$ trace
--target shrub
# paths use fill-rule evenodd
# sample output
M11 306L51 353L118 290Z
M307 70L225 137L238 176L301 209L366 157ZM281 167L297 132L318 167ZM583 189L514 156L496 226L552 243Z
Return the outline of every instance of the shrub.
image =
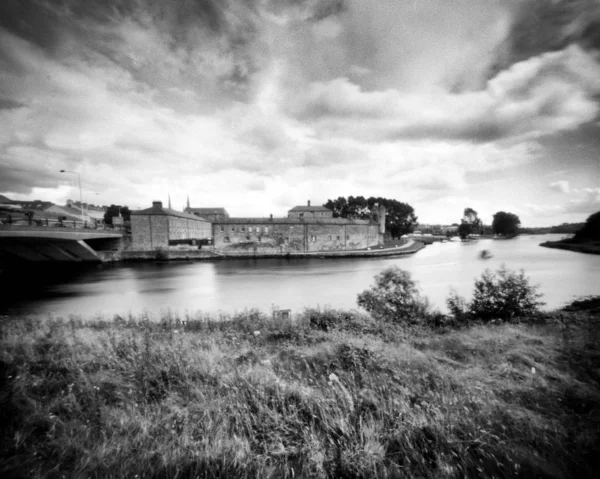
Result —
M473 298L471 302L467 302L455 292L451 293L446 301L448 307L451 313L457 320L476 319L487 321L498 319L506 321L516 317L535 315L539 312L539 307L546 303L538 301L542 295L538 293L538 286L531 285L523 270L518 273L509 270L502 266L498 271L494 272L486 269L480 278L475 281Z
M399 269L396 265L385 269L375 277L375 285L359 294L357 300L358 306L364 308L375 318L389 321L414 323L429 313L429 304L426 298L422 298L416 285L409 272Z

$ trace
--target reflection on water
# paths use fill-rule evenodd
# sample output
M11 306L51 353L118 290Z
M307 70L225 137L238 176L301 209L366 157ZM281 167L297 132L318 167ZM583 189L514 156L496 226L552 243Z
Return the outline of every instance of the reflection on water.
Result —
M272 307L291 308L294 312L309 306L355 308L357 294L373 284L373 276L386 267L394 264L411 272L425 294L436 307L445 310L445 300L451 288L467 297L471 295L474 280L487 268L498 269L503 263L510 269L524 269L534 284L539 284L548 308L557 307L579 295L600 294L600 256L538 247L540 242L560 238L560 234L540 236L525 236L512 240L483 240L472 243L451 242L434 244L411 256L394 258L302 259L243 259L202 262L138 263L94 265L73 268L57 264L48 269L15 273L5 271L0 280L3 300L0 305L1 314L61 315L79 314L84 316L149 312L152 316L169 309L179 311L231 312L253 307L269 312ZM482 249L489 250L493 257L484 260L479 257Z

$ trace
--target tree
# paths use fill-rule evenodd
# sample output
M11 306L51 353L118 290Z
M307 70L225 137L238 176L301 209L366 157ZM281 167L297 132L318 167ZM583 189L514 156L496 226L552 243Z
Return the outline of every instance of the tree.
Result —
M415 282L411 277L410 273L400 269L396 266L392 266L385 269L375 277L375 284L368 290L364 291L358 295L357 304L369 312L377 319L399 322L416 322L429 312L429 305L427 299L421 297Z
M480 278L475 281L473 297L472 302L467 302L456 293L452 293L447 299L447 305L452 315L458 320L473 319L487 321L495 319L508 320L516 317L536 315L539 311L539 307L546 303L538 301L542 296L538 291L538 286L531 285L523 270L518 273L509 270L502 266L498 271L494 272L486 269Z
M394 199L390 199L379 197L370 197L366 199L362 196L354 197L350 195L347 199L343 197L333 200L329 200L323 205L332 210L334 217L357 219L367 219L371 218L371 212L377 204L385 206L386 210L386 230L390 233L392 237L398 237L413 231L418 219L415 215L413 207L405 203L400 202Z
M576 240L600 240L600 210L588 217L584 225L575 235Z
M104 220L105 224L109 225L113 225L112 218L119 216L119 214L123 217L124 221L130 221L131 212L127 206L123 206L111 204L108 208L104 215Z
M492 227L495 234L506 236L514 236L518 234L520 224L520 220L518 216L512 213L501 211L494 214L493 218Z
M478 212L469 207L464 209L463 216L461 223L458 230L458 233L461 239L465 239L471 234L480 234L482 227L482 223L478 216Z

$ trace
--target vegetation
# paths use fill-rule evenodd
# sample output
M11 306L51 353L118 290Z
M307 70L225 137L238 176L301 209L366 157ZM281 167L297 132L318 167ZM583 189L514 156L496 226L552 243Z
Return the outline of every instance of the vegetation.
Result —
M586 222L576 233L574 237L554 242L546 242L541 244L541 246L563 249L579 252L593 254L600 254L600 211L591 215L587 218Z
M122 216L124 221L130 221L131 212L127 206L124 206L111 204L107 209L104 215L104 220L105 224L109 225L113 225L113 217Z
M539 301L542 295L538 293L538 287L530 284L529 280L522 270L518 273L509 270L502 266L496 273L487 269L475 283L472 301L468 302L453 292L447 299L448 308L455 319L461 321L472 319L485 322L493 320L500 320L505 321L521 317L534 317L540 313L539 309L544 303Z
M494 233L499 235L506 236L516 236L519 232L520 220L518 216L512 213L508 213L503 211L501 211L494 214L493 219L492 226Z
M413 207L405 203L400 202L394 199L390 199L379 197L370 197L367 199L361 196L356 197L350 196L348 198L340 197L337 199L327 201L324 206L332 210L334 217L361 219L367 219L371 218L371 212L376 203L386 207L386 230L394 238L398 238L413 231L418 219L415 215Z
M584 225L580 230L576 232L574 239L578 241L600 240L600 210L588 217Z
M409 272L400 269L395 265L385 269L375 277L375 285L358 295L357 303L375 318L382 320L405 323L417 323L427 316L430 308L426 298L422 298L416 285Z
M469 235L474 234L482 234L482 223L478 216L478 214L473 208L467 207L464 211L462 219L458 229L458 233L461 239L466 239Z
M563 310L536 317L534 323L474 325L456 330L422 328L396 321L385 321L354 311L308 309L290 321L274 320L254 310L231 317L165 313L158 321L137 317L47 319L5 318L0 323L0 474L4 477L339 477L351 478L394 477L444 478L491 477L596 478L600 448L600 337L597 323L599 298L586 298ZM414 291L411 278L393 271L390 281L399 276L401 286Z

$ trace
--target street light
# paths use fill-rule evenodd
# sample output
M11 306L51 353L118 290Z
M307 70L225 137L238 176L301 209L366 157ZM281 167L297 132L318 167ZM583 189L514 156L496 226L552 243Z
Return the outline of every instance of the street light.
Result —
M81 177L79 172L68 170L60 170L61 173L73 173L78 175L79 188L80 194L80 200L81 214L82 226L85 227L85 222L83 208L82 194L81 181Z

